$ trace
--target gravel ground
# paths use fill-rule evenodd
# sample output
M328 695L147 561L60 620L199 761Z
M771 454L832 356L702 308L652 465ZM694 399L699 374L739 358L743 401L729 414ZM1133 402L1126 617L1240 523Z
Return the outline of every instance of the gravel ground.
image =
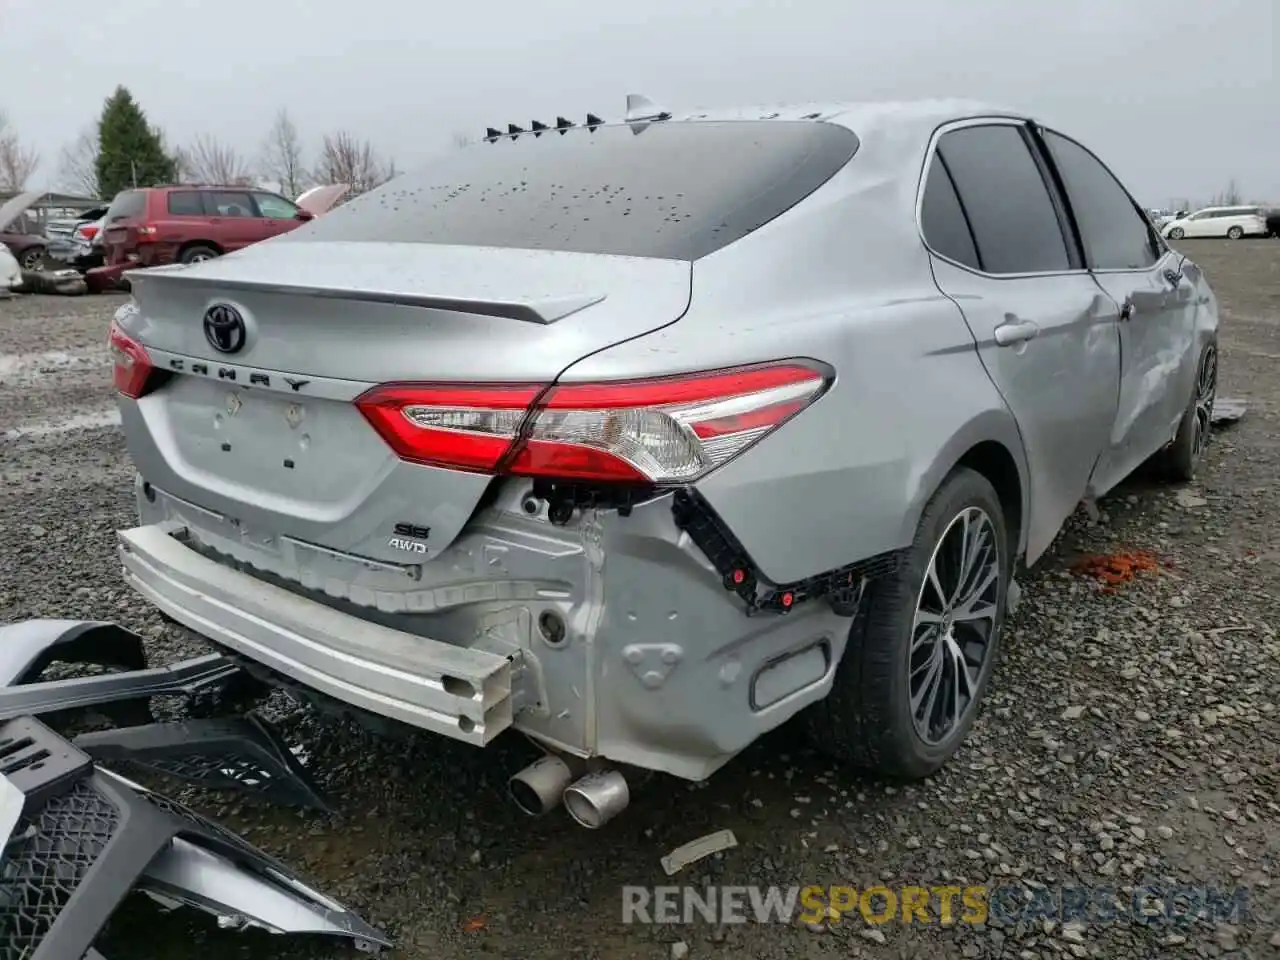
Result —
M391 746L300 710L285 718L287 730L307 743L320 781L343 812L333 820L196 794L194 801L395 933L402 958L721 957L1280 957L1280 498L1280 242L1198 242L1185 246L1206 269L1223 305L1221 394L1247 398L1246 419L1216 435L1199 482L1181 490L1135 478L1102 503L1098 522L1078 517L1030 577L985 708L965 748L943 772L924 784L900 788L830 768L785 728L755 746L701 787L659 780L638 791L627 814L598 834L581 830L559 815L530 823L505 801L504 780L528 755L520 741L484 753L437 739ZM0 622L43 616L113 618L148 637L153 663L176 659L197 649L120 584L112 531L133 521L129 463L111 415L103 335L117 297L70 299L27 297L0 303L0 573ZM1114 886L1125 896L1142 882L1249 889L1250 916L1230 925L990 923L980 926L826 924L627 926L620 923L622 885L662 885L659 857L676 844L727 826L741 846L688 869L676 879L691 884L993 884ZM119 914L103 945L108 956L205 957L330 956L328 944L287 945L265 936L229 934L179 912L158 921L148 905L135 905ZM1109 592L1076 570L1081 556L1148 550L1160 565Z

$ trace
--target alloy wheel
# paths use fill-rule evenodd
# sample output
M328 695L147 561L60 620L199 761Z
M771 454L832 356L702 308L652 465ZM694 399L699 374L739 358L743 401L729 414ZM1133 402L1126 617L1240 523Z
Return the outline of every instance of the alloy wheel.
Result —
M948 524L933 550L918 597L912 628L909 658L909 687L912 721L916 734L926 743L934 746L947 740L960 726L976 704L977 694L995 637L999 619L1002 563L1001 548L995 525L984 509L968 506Z
M1210 345L1202 358L1197 380L1195 399L1195 418L1192 426L1193 434L1191 440L1192 459L1196 460L1202 455L1209 434L1216 391L1217 366L1216 347Z

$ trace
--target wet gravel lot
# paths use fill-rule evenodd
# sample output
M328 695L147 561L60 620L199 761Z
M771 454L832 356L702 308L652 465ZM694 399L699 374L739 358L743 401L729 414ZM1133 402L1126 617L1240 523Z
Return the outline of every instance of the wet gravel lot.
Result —
M430 737L407 744L378 742L340 723L298 709L284 717L286 731L305 743L318 778L342 812L334 820L198 793L189 798L395 934L403 958L502 957L506 958L823 957L1280 957L1280 437L1280 242L1200 242L1185 247L1207 272L1223 304L1220 394L1248 400L1245 420L1216 434L1199 481L1182 489L1135 478L1103 502L1096 523L1081 514L1028 578L986 706L968 743L947 769L928 782L902 788L833 768L786 728L761 742L700 787L660 778L637 790L630 810L600 833L578 829L562 814L530 822L507 802L504 780L531 755L519 740L483 753ZM120 296L78 298L22 297L0 305L0 622L37 617L112 618L147 636L154 664L199 651L121 584L113 547L113 530L132 523L131 471L111 409L104 331ZM1124 899L1144 883L1248 890L1249 914L1227 924L997 922L976 925L866 924L854 914L834 923L623 925L621 887L678 882L696 885L925 885L1110 886ZM339 956L327 942L291 945L265 935L232 934L181 912L162 918L141 902L121 911L101 946L108 957ZM740 846L667 880L658 862L667 849L719 828L732 828ZM1146 550L1159 564L1109 591L1078 569L1082 556Z

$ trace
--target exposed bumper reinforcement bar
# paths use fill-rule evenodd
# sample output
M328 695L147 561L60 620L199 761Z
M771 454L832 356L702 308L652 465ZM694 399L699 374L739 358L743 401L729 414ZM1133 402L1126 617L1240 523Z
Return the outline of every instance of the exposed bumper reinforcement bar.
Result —
M507 656L453 645L380 626L313 602L210 560L176 539L170 526L157 524L118 532L119 550L126 581L165 614L215 642L314 689L352 705L435 733L477 745L485 745L513 723L512 664Z

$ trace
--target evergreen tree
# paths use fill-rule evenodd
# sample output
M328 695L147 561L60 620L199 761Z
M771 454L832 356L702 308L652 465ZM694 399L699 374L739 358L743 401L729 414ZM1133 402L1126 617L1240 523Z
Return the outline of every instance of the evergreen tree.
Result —
M148 124L145 115L126 88L120 85L104 104L99 126L100 143L96 166L101 196L109 200L119 191L135 186L144 187L172 183L176 178L176 163L174 158L166 153L161 135Z

